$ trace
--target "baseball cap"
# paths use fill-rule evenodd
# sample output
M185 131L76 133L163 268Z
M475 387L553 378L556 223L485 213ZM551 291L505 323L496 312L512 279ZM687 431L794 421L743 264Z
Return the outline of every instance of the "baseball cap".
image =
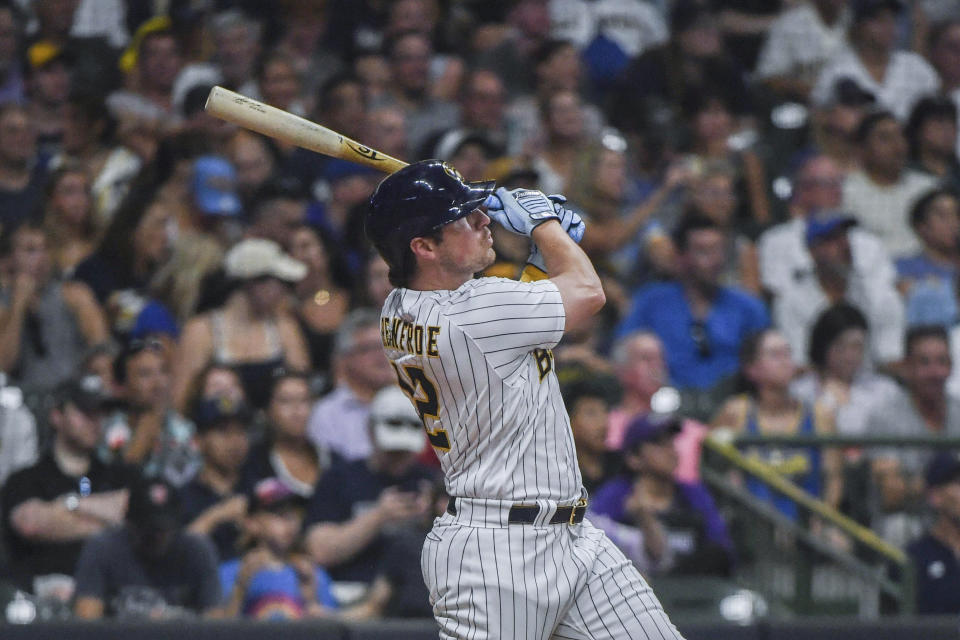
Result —
M172 486L160 479L140 479L131 486L126 517L127 521L145 530L159 530L168 531L180 527L180 507L176 492Z
M86 375L70 379L59 386L55 394L58 407L70 403L84 413L90 414L105 411L120 406L119 401L110 394L102 378L95 375Z
M472 144L480 146L488 159L498 155L498 150L489 138L481 132L462 128L455 128L444 133L437 140L433 148L432 156L444 161L450 161L465 145Z
M285 484L276 477L270 477L259 480L253 487L248 497L248 513L254 513L260 511L278 512L288 508L305 508L307 502L306 498L295 493Z
M58 60L64 60L66 53L62 47L48 40L39 40L28 48L26 56L31 71L40 69Z
M715 12L708 2L704 0L679 0L674 4L670 14L670 29L672 33L676 34L701 25L714 25L713 16Z
M224 425L232 421L237 421L245 423L250 419L251 413L245 402L224 395L201 399L196 407L193 418L198 432L206 432Z
M960 458L956 452L940 452L927 465L925 476L926 486L930 488L942 486L951 482L960 480Z
M236 192L236 171L230 162L220 156L201 156L194 162L193 181L193 190L195 204L204 214L218 216L235 216L241 212L241 201Z
M900 14L904 7L900 0L854 0L851 5L852 16L854 23L874 17L878 12L888 9Z
M425 448L426 438L422 421L410 400L398 386L388 386L376 394L370 406L370 418L373 440L377 448L383 451L401 451L419 453Z
M876 100L875 95L862 87L852 78L844 76L836 80L833 86L828 104L829 106L838 105L852 107L856 107L875 104Z
M247 238L238 243L225 255L224 263L227 277L245 280L269 276L288 282L298 282L306 276L308 266L286 254L278 244L270 240L261 238Z
M832 234L839 229L846 229L857 225L857 220L848 214L839 211L831 210L816 212L808 217L805 236L807 246L810 246L824 239Z
M675 435L681 431L682 427L679 419L675 416L657 416L649 414L643 414L632 419L628 424L624 434L623 445L624 450L630 450L642 444L656 441L662 436L668 434Z

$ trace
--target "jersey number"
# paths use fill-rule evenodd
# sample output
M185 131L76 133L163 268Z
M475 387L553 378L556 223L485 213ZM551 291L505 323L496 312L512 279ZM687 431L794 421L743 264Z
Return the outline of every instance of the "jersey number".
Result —
M417 411L424 426L430 444L436 448L445 451L450 451L450 444L446 430L438 429L431 431L427 426L426 417L437 419L439 410L437 387L429 378L421 367L406 364L403 368L409 383L401 373L400 369L395 363L391 363L397 375L399 385L415 404Z

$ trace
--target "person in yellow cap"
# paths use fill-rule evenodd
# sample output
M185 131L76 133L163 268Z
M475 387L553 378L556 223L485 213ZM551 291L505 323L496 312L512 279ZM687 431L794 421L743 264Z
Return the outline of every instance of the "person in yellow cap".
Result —
M44 150L53 150L58 147L64 131L66 105L71 86L71 76L66 63L66 53L62 47L48 40L41 40L36 42L27 49L26 82L30 108L39 143Z

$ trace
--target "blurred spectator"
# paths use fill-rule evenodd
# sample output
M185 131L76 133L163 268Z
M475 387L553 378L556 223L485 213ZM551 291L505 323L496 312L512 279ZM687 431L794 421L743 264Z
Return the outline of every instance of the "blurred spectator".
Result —
M37 457L39 436L35 418L29 409L24 405L22 392L16 387L11 386L5 374L0 374L0 488L6 479L15 471L35 464Z
M733 563L733 546L721 515L705 487L700 483L679 482L674 476L678 462L674 441L681 429L680 422L675 418L640 416L629 422L624 439L624 471L597 489L591 500L591 510L616 522L635 526L642 532L647 572L658 574L730 575Z
M115 124L101 99L75 92L66 104L62 152L51 160L51 166L55 168L74 162L81 164L87 172L93 199L94 219L98 231L107 226L112 219L117 208L126 194L129 186L141 168L142 160L131 149L115 144L113 137Z
M938 72L942 83L942 92L953 100L954 104L960 109L960 17L937 23L930 31L929 44L929 59ZM957 153L960 154L960 135L958 135L957 146Z
M328 450L313 445L307 438L307 425L312 401L309 380L305 373L280 368L274 372L268 383L269 402L266 408L268 426L265 440L252 448L241 473L243 486L248 490L265 478L276 478L291 492L307 500L312 496L321 476L331 466L331 458Z
M836 81L826 104L813 109L811 143L815 152L827 156L835 162L844 176L858 169L860 165L860 150L856 137L857 130L864 117L876 108L876 99L873 94L860 88L854 81L848 78L843 78Z
M791 355L791 347L784 335L773 329L767 329L750 337L743 344L740 369L742 393L729 398L712 422L713 426L753 435L830 435L836 430L831 413L816 405L806 405L791 396L790 384L796 372ZM842 494L842 458L838 449L771 447L764 447L751 450L751 455L758 457L780 474L811 494L835 508L839 505ZM795 520L800 512L797 504L787 497L775 492L769 485L750 475L746 480L746 487L757 497L774 504L780 512Z
M38 155L36 137L30 116L26 108L13 103L5 104L0 103L0 227L5 231L9 231L36 211L41 201L47 173L47 158Z
M98 453L107 463L120 460L141 467L145 476L161 479L175 487L183 487L198 471L201 464L193 423L180 416L171 406L169 364L165 356L162 344L155 340L133 339L126 344L114 361L114 379L118 389L118 397L123 403L123 409L110 416L104 423L104 433Z
M301 528L307 499L291 490L288 484L276 478L267 477L259 481L249 492L247 517L245 524L251 546L241 557L221 563L219 573L224 599L222 614L227 617L243 617L261 620L281 620L328 616L338 606L332 593L330 577L324 569L313 562L302 548Z
M191 191L188 203L187 217L178 219L179 231L194 231L218 242L225 249L237 241L242 233L242 206L237 190L237 177L235 168L222 156L206 155L197 158L193 163Z
M721 286L719 281L727 238L722 229L712 220L697 214L687 214L679 223L672 237L678 252L678 279L647 285L634 294L630 310L617 328L618 337L639 329L650 330L662 340L671 380L679 387L707 391L737 371L740 344L747 336L769 325L769 317L761 301L737 289Z
M420 33L430 40L435 51L430 61L431 96L441 100L454 100L459 93L462 83L465 69L463 60L454 52L454 48L449 40L445 31L439 29L441 19L448 10L436 0L397 0L389 5L386 25L383 30L385 38L412 31Z
M960 194L960 162L956 145L958 134L958 106L947 97L928 97L920 100L913 109L906 128L906 134L909 145L912 168L938 180L941 186Z
M684 113L690 124L691 133L690 154L687 158L695 177L701 177L706 163L712 161L727 162L733 175L735 191L739 204L736 214L727 224L735 224L740 230L746 230L755 225L764 224L770 221L770 213L766 190L766 176L764 167L756 153L749 149L738 150L731 147L730 139L734 132L735 114L728 97L721 91L692 91L688 93L683 104Z
M325 176L329 185L329 198L321 205L314 204L308 209L307 217L310 224L317 227L327 240L335 245L349 268L355 272L359 270L363 257L368 249L368 242L363 231L363 217L370 194L382 178L382 174L371 168L345 160L336 159L331 161L325 169Z
M494 72L484 69L476 69L467 75L460 98L460 126L465 129L480 131L501 154L506 151L515 131L515 126L506 118L506 91L502 79ZM520 149L510 149L515 153Z
M69 277L77 266L93 252L99 236L93 214L93 204L88 173L82 165L73 163L63 165L52 173L47 184L43 224L50 242L50 251L54 269L59 273Z
M180 135L193 137L196 146L210 153L227 156L229 141L239 128L235 125L215 116L205 110L206 103L213 85L198 85L191 88L183 98L183 103L178 112L183 115L183 121L174 136ZM161 138L160 145L164 144L167 140Z
M229 560L237 556L241 527L247 508L247 497L240 488L240 472L249 452L249 413L245 404L226 395L209 395L200 400L193 413L203 464L196 476L179 490L182 522L191 533L208 537L214 544L221 560Z
M870 340L867 319L856 307L842 301L832 305L819 314L810 333L809 355L810 371L791 382L791 393L807 406L819 406L832 413L838 434L852 436L869 435L871 426L868 418L873 407L884 398L897 391L896 384L888 377L874 373L866 362Z
M492 48L479 52L476 62L478 68L490 70L503 80L504 86L509 96L514 97L527 93L534 82L534 52L549 38L551 27L551 16L549 10L549 0L520 0L512 6L506 16L505 22L507 29L505 37Z
M370 404L378 391L392 382L395 375L384 354L381 340L379 312L368 308L352 310L337 330L333 350L335 388L314 405L309 421L309 436L316 445L323 446L347 460L366 459L373 451L369 428Z
M905 299L908 324L940 324L951 327L957 319L960 308L956 297L958 268L960 264L960 194L944 189L937 189L922 196L913 206L910 213L910 224L922 244L922 249L917 254L897 260L898 288Z
M309 225L299 225L290 236L290 252L292 257L307 265L307 275L296 286L296 295L298 300L297 317L308 346L313 372L329 378L331 373L332 354L336 330L342 323L350 308L350 293L341 287L334 278L331 256L317 231Z
M377 252L373 252L368 258L363 270L363 275L360 283L361 289L357 295L361 305L374 309L382 309L386 298L394 287L389 280L389 266Z
M158 196L158 187L137 183L122 201L110 223L104 231L94 252L76 267L73 277L89 286L102 305L109 306L114 295L128 290L146 296L152 280L170 256L171 248L170 228L174 221L174 213L168 202Z
M276 177L265 182L255 194L248 212L249 226L246 232L247 237L260 238L272 241L289 253L294 231L304 224L307 208L306 198L300 182L286 177Z
M678 145L678 132L682 125L680 109L690 92L719 91L725 95L727 104L736 105L739 112L750 110L750 101L742 70L724 49L719 17L710 4L689 0L673 3L670 14L670 40L663 46L644 52L624 70L613 93L609 111L611 123L625 132L646 131L650 134L650 144L655 148L662 145L672 148Z
M622 389L622 396L618 405L611 408L608 418L609 426L606 437L607 445L611 450L621 450L627 425L633 417L651 412L651 399L656 391L668 383L666 365L663 352L663 346L656 334L646 330L638 330L620 337L614 345L611 354L616 374Z
M209 21L210 35L212 39L213 51L209 62L192 63L185 66L180 72L176 79L173 91L173 102L178 107L182 105L183 99L190 88L199 84L210 85L218 84L231 89L243 95L252 96L256 89L254 78L256 62L261 53L261 37L262 25L239 9L229 9L214 15Z
M373 449L368 458L334 466L321 479L307 512L307 548L315 562L327 568L340 587L343 597L335 591L343 605L355 602L373 581L378 561L392 532L399 528L414 526L432 509L432 486L435 479L434 470L416 462L427 443L422 422L410 401L398 387L390 386L378 393L371 405L368 427Z
M227 149L227 159L236 168L237 176L236 187L245 211L252 213L255 199L260 191L277 172L278 152L270 139L253 133L247 130L239 129L230 137Z
M562 138L581 136L585 139L599 137L604 123L604 115L595 105L585 103L581 89L582 68L578 52L570 42L559 40L547 40L534 53L536 78L533 90L513 100L508 107L507 116L513 127L507 149L510 155L530 156L535 153L543 153L545 149L556 144L555 136ZM575 123L570 115L558 122L550 121L556 116L570 113L569 109L555 115L553 100L557 94L572 95L579 106L579 115L583 122ZM570 98L563 98L561 107L570 102Z
M122 521L126 509L129 485L134 475L130 469L119 465L105 465L94 454L101 435L101 420L111 401L105 393L102 381L92 375L66 382L58 389L48 418L54 434L51 447L43 453L37 463L12 474L0 492L3 506L3 532L11 563L11 577L20 587L41 597L51 597L66 603L72 597L74 568L84 540Z
M847 32L850 18L846 0L815 0L807 3L801 3L787 9L773 21L757 63L756 76L780 97L806 102L810 91L820 72L847 47Z
M13 0L4 0L0 5L0 104L11 103L22 103L25 99L25 88L21 65L18 57L23 31L22 16Z
M593 2L585 0L554 0L550 3L551 33L553 37L570 41L578 47L584 59L586 68L595 87L603 89L615 78L630 61L649 49L664 44L668 39L668 30L663 16L655 5L643 0L621 0Z
M934 520L921 537L910 544L906 550L916 569L916 613L921 614L956 615L960 610L960 530L960 461L955 453L941 452L926 466L926 502L933 510Z
M8 234L5 254L9 260L10 277L0 296L0 370L11 372L26 394L42 393L53 388L71 376L79 364L85 349L108 339L107 325L102 310L88 287L80 282L63 282L54 273L46 231L37 223L29 222L21 225Z
M904 387L886 396L873 406L869 421L871 434L891 436L926 436L931 437L960 435L960 400L946 393L946 383L952 368L947 332L943 327L918 326L908 329L905 340L905 358L902 373ZM910 513L922 492L923 468L934 457L931 448L900 447L874 451L872 464L878 501L873 527L877 533L893 544L903 546L920 532L920 519Z
M173 103L174 84L183 64L181 44L172 28L172 22L165 15L149 19L139 27L127 51L121 59L121 65L128 74L128 87L110 94L107 99L107 105L114 117L120 120L123 131L131 131L139 126L158 130L169 130L179 125L181 119Z
M579 150L588 140L584 123L584 109L579 95L573 91L561 90L547 97L541 105L545 132L542 147L531 163L539 178L538 189L546 193L561 193L573 178L575 160Z
M164 482L155 479L135 481L130 493L130 502L124 526L106 531L89 539L84 545L76 569L76 599L73 611L78 618L90 620L107 617L136 618L155 620L181 618L196 614L210 613L220 600L220 585L217 579L216 552L209 540L187 532L181 528L179 506L174 489Z
M190 386L197 375L209 361L233 365L241 378L247 397L254 408L263 408L267 405L270 375L275 368L284 365L297 370L309 369L309 358L305 342L297 324L289 315L284 303L290 286L306 276L307 266L285 254L277 244L269 240L250 238L236 244L224 258L225 275L238 284L223 306L193 318L185 326L173 370L173 388L174 406L179 410L184 410Z
M905 121L916 101L925 95L939 91L940 83L936 70L919 55L909 51L896 50L897 21L904 8L900 0L854 0L851 4L852 20L849 33L850 47L827 64L820 74L811 93L811 98L816 105L825 104L836 80L846 77L851 78L862 88L874 94L881 105L892 112L901 121Z
M580 470L584 487L592 495L599 486L608 480L619 471L620 457L618 453L607 448L609 411L613 390L609 381L605 384L599 380L585 378L568 384L562 393L570 420Z
M654 274L669 274L673 272L675 253L663 223L652 219L657 210L665 203L678 187L687 183L691 176L684 165L676 164L667 169L663 184L638 205L629 206L628 156L623 138L605 136L606 143L578 148L570 181L563 190L569 199L569 207L578 210L588 222L581 245L595 264L615 273L628 282L636 281L640 267Z
M900 126L890 112L880 111L866 116L860 124L856 135L861 151L861 168L848 175L843 186L843 208L852 214L864 228L874 232L880 239L893 258L917 252L918 241L909 227L908 212L917 197L935 186L933 178L907 168L908 146Z
M434 141L431 152L420 155L441 160L456 168L468 182L481 181L490 177L489 163L497 156L497 150L484 133L461 128L454 128L443 133Z
M28 104L41 152L51 156L60 146L65 128L65 109L71 86L71 79L63 49L48 41L38 41L29 47L27 51L26 80Z
M385 45L385 51L391 67L392 81L387 88L388 93L375 106L390 104L398 106L405 111L407 136L410 148L420 149L431 133L456 126L458 118L457 108L454 104L433 97L429 69L429 65L433 51L429 39L420 33L412 31L393 35Z
M773 312L775 323L787 336L795 363L799 366L808 365L809 343L812 328L818 315L830 305L843 300L859 308L867 318L871 332L870 361L879 365L891 365L902 358L902 343L905 319L903 304L892 284L876 279L871 271L861 272L854 269L848 229L857 224L853 218L841 212L825 210L813 214L808 218L805 238L813 263L813 270L797 278L775 302Z
M839 209L842 201L844 178L839 166L827 155L814 155L801 165L794 176L790 209L790 220L770 228L761 235L757 244L761 280L764 290L775 299L781 296L814 271L814 264L806 242L807 221L815 212ZM894 266L884 247L875 235L859 227L852 227L848 232L853 270L878 283L893 283L895 276Z
M282 53L276 51L267 55L260 63L256 73L257 89L254 95L267 104L303 117L307 116L307 107L302 98L302 91L301 82L292 59Z
M369 138L371 147L379 150L392 157L405 161L410 158L404 112L396 106L385 105L378 107L373 107L367 112L366 123L364 130L364 139Z

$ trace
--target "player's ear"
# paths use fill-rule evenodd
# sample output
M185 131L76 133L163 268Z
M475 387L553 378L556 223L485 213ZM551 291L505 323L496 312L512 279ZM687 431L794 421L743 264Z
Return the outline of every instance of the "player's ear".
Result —
M437 243L432 239L428 237L415 237L410 242L410 248L415 256L429 259L434 257Z

